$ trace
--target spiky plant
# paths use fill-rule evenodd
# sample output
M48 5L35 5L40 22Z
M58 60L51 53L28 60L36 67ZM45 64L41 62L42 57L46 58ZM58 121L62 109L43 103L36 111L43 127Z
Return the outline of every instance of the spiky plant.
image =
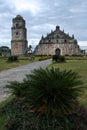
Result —
M28 90L25 96L26 96L26 98L29 102L29 103L35 111L36 111L49 115L56 115L56 114L60 115L70 113L72 113L74 109L77 102L77 98L80 94L81 93L83 88L82 84L83 84L81 80L80 82L79 75L77 73L70 71L72 70L66 71L68 70L60 71L58 68L54 69L55 68L47 69L48 68L44 69L40 68L41 69L35 70L29 75L27 75L27 77L25 81L25 84L27 81L28 85L28 87L27 85Z
M18 98L24 98L26 94L27 88L27 86L25 82L23 81L24 82L13 81L11 83L10 81L8 85L6 85L6 88L9 88L7 91L12 94L16 96Z

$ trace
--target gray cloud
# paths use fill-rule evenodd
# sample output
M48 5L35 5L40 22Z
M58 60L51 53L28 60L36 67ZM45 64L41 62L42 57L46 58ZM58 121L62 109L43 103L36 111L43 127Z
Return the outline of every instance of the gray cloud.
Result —
M44 36L52 30L54 30L56 25L59 25L63 31L63 28L67 34L69 32L70 35L75 34L76 39L81 42L84 41L86 42L87 40L87 35L86 37L87 32L86 27L87 29L87 1L85 0L78 0L74 1L70 0L62 0L64 1L58 0L36 0L19 0L21 1L15 0L16 1L8 0L4 0L6 1L0 0L0 45L1 47L2 43L8 46L10 46L11 37L11 33L12 19L13 18L18 14L22 15L26 21L26 25L28 34L28 38L29 44L33 44L35 46L38 42L43 33Z

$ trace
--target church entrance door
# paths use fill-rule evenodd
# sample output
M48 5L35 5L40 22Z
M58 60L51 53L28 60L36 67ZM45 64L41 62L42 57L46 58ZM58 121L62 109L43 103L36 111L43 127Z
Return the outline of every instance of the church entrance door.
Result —
M55 51L55 55L60 55L61 51L58 47Z

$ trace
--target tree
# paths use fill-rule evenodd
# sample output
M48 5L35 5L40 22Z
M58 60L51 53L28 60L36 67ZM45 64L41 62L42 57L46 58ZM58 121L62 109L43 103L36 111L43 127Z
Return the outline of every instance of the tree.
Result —
M31 55L32 53L32 45L29 45L28 50L28 54Z
M2 56L6 56L10 55L11 51L9 48L10 47L5 46L1 46L0 48L0 52Z

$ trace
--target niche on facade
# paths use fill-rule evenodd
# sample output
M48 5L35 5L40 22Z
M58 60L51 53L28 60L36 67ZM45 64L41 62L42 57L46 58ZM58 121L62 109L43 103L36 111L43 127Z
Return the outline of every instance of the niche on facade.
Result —
M65 40L65 44L67 42L66 38Z
M16 23L16 27L20 26L18 25L20 24Z
M55 51L55 55L60 55L61 51L58 47Z
M16 32L16 36L17 35L20 33Z

